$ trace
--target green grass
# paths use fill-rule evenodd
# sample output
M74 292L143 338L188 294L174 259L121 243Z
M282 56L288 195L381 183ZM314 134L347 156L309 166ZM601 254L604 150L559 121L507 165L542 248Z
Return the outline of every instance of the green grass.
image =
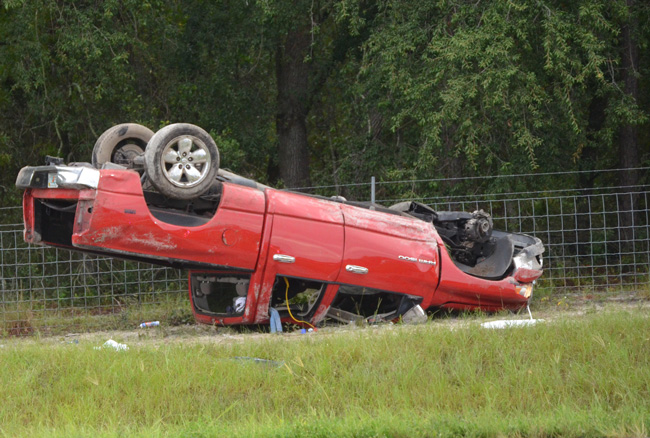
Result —
M562 319L530 327L501 330L483 330L473 318L462 319L453 325L437 320L421 326L389 326L327 331L306 335L203 336L199 339L164 337L164 331L155 332L139 341L131 341L128 352L93 349L106 339L82 338L79 344L68 344L65 339L2 340L0 351L0 436L210 437L289 436L409 437L414 436L525 437L647 436L650 432L650 321L646 309L626 312L598 313L575 319ZM257 357L285 363L281 366L271 366L233 359L238 356Z
M136 328L141 322L157 320L163 321L168 325L179 325L195 322L187 296L183 294L162 295L155 303L126 302L122 307L91 309L78 308L41 311L28 309L29 303L19 303L11 307L7 305L0 315L0 339L10 336L43 335L48 336L73 332L83 332L103 330L128 330Z

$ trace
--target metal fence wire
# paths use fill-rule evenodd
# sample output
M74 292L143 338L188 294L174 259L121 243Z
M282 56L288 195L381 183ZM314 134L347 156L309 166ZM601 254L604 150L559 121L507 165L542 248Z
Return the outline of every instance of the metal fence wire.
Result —
M650 282L650 215L648 209L648 186L638 186L489 194L470 194L458 196L407 197L431 206L438 211L472 211L482 209L492 215L495 229L533 235L545 242L544 273L536 288L563 294L601 292L647 293ZM48 327L48 320L120 313L136 306L150 306L179 297L179 303L187 293L187 277L183 271L105 257L92 256L72 251L26 244L22 238L21 207L0 207L1 220L0 231L0 335L28 334L34 321L41 321L40 327ZM390 193L417 193L413 182L392 182ZM406 199L399 196L382 197L380 189L378 203L388 206ZM321 194L340 190L340 186L333 191L331 187L309 188ZM369 189L368 185L354 184L354 189Z
M650 249L647 187L614 187L606 189L575 190L557 191L550 196L539 194L476 195L460 200L422 199L436 210L467 211L482 209L492 215L495 229L533 235L541 239L545 244L544 263L544 274L537 286L567 293L596 291L615 292L638 292L647 289L649 282Z
M0 227L0 335L23 335L32 334L35 326L48 329L51 324L60 323L63 318L73 319L82 316L95 316L119 313L136 306L158 305L172 297L187 293L185 272L147 264L85 254L67 250L24 243L22 223L4 223ZM21 211L20 207L1 208L4 217L10 217ZM84 322L84 326L93 327L92 323Z

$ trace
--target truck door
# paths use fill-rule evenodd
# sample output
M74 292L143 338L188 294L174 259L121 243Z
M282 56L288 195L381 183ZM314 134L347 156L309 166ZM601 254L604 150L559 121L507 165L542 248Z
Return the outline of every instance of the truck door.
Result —
M344 244L343 219L339 204L325 200L298 194L273 190L266 191L268 205L265 225L264 240L269 240L268 251L264 249L260 255L266 262L256 297L255 323L262 323L268 320L269 306L280 310L290 307L285 297L290 297L294 287L318 289L319 293L313 299L315 305L303 311L296 311L297 316L310 318L328 290L333 290L328 284L335 281L340 271Z
M338 203L293 193L270 190L266 192L268 197L268 214L273 216L267 267L277 274L306 279L328 282L335 281L340 270L344 244L343 217Z
M385 291L396 292L425 297L430 296L436 289L439 277L439 259L435 233L432 225L414 218L346 205L340 206L345 220L345 242L341 270L337 279L337 283L366 287Z

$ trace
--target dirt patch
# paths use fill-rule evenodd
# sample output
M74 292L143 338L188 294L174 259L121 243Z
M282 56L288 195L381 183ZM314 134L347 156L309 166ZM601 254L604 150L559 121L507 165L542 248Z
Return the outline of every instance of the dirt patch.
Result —
M559 317L578 316L590 313L613 310L650 309L650 299L642 294L631 292L625 293L619 292L615 293L599 292L584 294L556 295L533 301L531 305L531 310L535 318L553 319Z

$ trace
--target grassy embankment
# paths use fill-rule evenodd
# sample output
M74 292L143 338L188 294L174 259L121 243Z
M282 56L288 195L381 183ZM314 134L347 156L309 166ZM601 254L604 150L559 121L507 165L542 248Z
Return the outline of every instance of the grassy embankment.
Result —
M415 327L398 326L314 333L310 335L245 336L243 341L217 335L207 341L163 338L164 330L146 333L153 337L134 342L126 352L93 349L101 340L82 339L78 345L52 339L2 340L0 351L0 436L95 436L182 436L186 437L221 436L356 436L532 436L647 436L650 432L650 319L645 310L594 314L575 319L561 319L531 327L500 330L483 329L471 317L451 326L438 321ZM238 356L258 357L284 363L278 366L233 359Z
M195 322L187 295L179 293L164 296L154 303L126 303L121 307L88 309L80 308L58 310L29 310L29 302L25 302L24 306L14 306L13 310L8 304L0 316L0 341L3 337L41 335L49 336L74 332L84 332L104 330L130 330L136 328L141 322L158 320L168 325L180 325Z

